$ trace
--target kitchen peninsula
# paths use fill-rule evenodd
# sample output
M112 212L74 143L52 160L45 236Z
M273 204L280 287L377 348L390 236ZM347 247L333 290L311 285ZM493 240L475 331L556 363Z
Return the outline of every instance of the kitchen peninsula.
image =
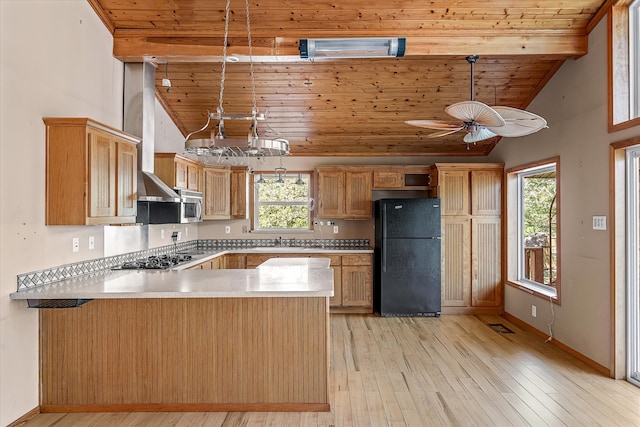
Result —
M326 259L293 258L287 263L272 261L256 269L222 270L114 271L86 276L12 294L12 299L93 299L77 308L40 310L41 408L42 412L112 411L328 411L329 335L329 299L333 294L333 274Z

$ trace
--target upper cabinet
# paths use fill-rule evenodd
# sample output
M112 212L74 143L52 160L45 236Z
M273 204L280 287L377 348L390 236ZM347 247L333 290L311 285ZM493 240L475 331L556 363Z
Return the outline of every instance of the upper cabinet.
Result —
M231 169L231 213L231 219L244 219L248 218L248 211L247 207L249 183L249 178L248 167L242 166L233 166Z
M373 190L427 190L430 183L430 166L373 166Z
M45 118L46 132L46 213L45 224L50 225L83 225L135 223L137 208L137 145L140 139L87 118Z
M203 220L218 219L231 219L231 172L228 166L208 166L203 169L204 180L203 197Z
M323 167L316 167L317 179L317 186L316 201L318 218L341 219L372 219L372 175L371 168L366 167Z
M157 176L170 187L176 189L182 189L203 192L200 181L202 166L199 162L176 153L155 153L154 158L154 173Z

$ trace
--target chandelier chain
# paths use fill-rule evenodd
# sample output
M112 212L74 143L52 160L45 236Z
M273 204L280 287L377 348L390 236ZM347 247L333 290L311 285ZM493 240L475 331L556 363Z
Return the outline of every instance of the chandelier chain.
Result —
M230 4L231 0L227 0L225 10L225 24L224 33L223 50L223 54L221 72L220 90L219 99L219 103L217 111L218 115L222 115L224 110L223 109L223 98L225 81L227 54L228 37L229 29Z
M250 21L249 0L245 0L246 22L247 27L248 45L250 72L251 85L252 93L252 115L255 117L258 111L257 109L256 94L255 85L254 68L252 52L252 45L251 26Z

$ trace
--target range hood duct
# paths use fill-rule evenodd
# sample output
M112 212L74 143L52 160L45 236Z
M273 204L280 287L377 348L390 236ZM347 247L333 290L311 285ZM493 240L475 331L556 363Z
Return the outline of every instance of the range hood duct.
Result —
M155 67L149 63L124 63L124 111L123 130L128 133L137 136L142 140L138 147L138 202L181 202L181 197L154 174L155 100Z

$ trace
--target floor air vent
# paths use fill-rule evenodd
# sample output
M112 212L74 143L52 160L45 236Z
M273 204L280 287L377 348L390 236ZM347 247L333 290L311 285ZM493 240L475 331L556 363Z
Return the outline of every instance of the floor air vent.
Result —
M503 334L514 333L514 332L502 324L488 324L489 327L496 332L499 333Z

